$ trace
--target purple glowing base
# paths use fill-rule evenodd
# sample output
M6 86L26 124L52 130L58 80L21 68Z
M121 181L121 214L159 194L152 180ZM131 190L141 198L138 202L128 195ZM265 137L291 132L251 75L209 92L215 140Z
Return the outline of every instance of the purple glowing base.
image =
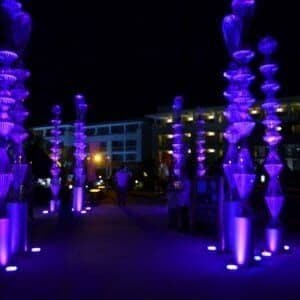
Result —
M9 218L0 218L0 266L6 266L9 262L11 254L10 249L10 225Z
M83 210L83 205L84 191L82 187L74 187L73 194L73 211L79 213Z
M15 202L7 204L7 209L10 222L10 239L11 253L13 254L22 253L27 251L28 235L27 224L28 208L26 203Z
M252 229L251 218L247 217L236 217L235 220L235 234L234 255L235 263L240 266L246 266L250 264L253 260L252 237Z
M281 251L282 251L283 247L282 238L282 230L279 228L274 228L270 227L266 229L266 242L267 250L273 253L277 253Z
M52 213L58 212L60 207L60 200L50 200L50 206L49 211Z

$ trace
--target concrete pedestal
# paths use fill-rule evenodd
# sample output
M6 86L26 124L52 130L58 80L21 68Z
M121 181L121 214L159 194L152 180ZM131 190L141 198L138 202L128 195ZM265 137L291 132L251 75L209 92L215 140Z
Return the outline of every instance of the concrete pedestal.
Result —
M9 262L11 256L10 245L10 222L9 218L0 218L0 266L6 266Z
M282 249L282 232L281 228L277 227L279 228L273 227L275 228L269 227L266 230L266 244L267 250L273 253L276 253L281 251Z
M247 217L235 217L234 222L235 229L234 232L234 255L235 263L240 266L245 266L250 264L253 258L252 232L252 223L251 218Z
M84 189L81 187L75 187L73 190L73 205L72 205L74 213L75 212L81 212L83 208L84 196Z
M27 203L21 202L13 202L7 204L7 210L10 221L11 228L10 237L11 250L12 254L22 253L27 251L28 243L28 210Z

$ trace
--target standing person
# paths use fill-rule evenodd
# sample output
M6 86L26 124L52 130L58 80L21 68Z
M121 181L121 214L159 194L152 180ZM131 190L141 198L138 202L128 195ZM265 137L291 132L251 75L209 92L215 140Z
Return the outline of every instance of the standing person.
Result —
M73 220L72 205L72 193L69 187L68 176L67 170L65 168L61 168L61 176L62 182L61 187L61 191L60 196L61 194L61 200L59 210L59 223L65 227L69 227L71 224Z
M190 178L186 175L183 175L182 179L180 181L180 185L178 189L177 196L177 208L178 214L177 212L178 229L181 231L185 231L183 232L189 231L190 223L190 214L191 194L192 186Z
M130 174L124 166L123 166L116 172L114 180L115 178L115 180L118 204L120 206L125 206L127 202L128 192L130 181Z
M177 191L175 190L174 181L172 180L171 179L167 187L167 190L166 194L167 198L168 214L168 228L171 229L176 229L177 225Z
M34 192L34 184L35 186L34 177L32 172L32 168L31 164L28 164L27 168L26 173L23 184L23 195L26 202L27 200L28 210L28 216L30 221L34 221L34 199L35 201Z

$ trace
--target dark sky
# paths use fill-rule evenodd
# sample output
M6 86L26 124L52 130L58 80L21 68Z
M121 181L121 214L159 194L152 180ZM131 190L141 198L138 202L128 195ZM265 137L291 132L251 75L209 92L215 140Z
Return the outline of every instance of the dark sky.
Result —
M129 0L101 1L89 0L81 1L59 0L28 1L27 5L32 14L35 25L28 59L28 63L33 73L31 85L32 97L28 102L32 112L30 124L45 124L49 121L51 104L62 103L65 110L65 120L70 121L73 117L73 106L72 95L79 91L86 94L89 104L89 122L105 121L140 117L147 113L155 112L157 105L169 105L174 95L181 94L185 96L186 107L193 107L198 105L225 104L222 94L223 86L222 72L227 64L227 54L224 49L220 27L223 16L230 11L230 0L199 1L171 0ZM299 11L295 0L276 1L272 0L257 0L256 16L253 26L253 40L268 33L277 37L281 44L278 59L282 66L280 75L283 85L282 96L300 95L300 87L298 82L300 62L299 29Z

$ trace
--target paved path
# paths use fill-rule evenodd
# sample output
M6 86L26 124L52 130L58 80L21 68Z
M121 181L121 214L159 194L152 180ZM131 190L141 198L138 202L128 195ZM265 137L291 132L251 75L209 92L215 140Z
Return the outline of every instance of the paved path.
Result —
M33 245L42 247L42 252L38 254L28 254L18 262L19 271L11 274L0 273L0 299L54 300L59 299L137 299L141 300L172 299L290 299L300 299L300 251L297 247L288 255L267 259L259 266L251 269L231 272L225 270L226 257L213 253L208 253L206 248L209 243L205 238L170 232L166 229L166 209L162 206L146 205L142 206L134 205L124 209L109 205L101 206L84 216L70 229L57 225L51 217L42 215L34 234Z

